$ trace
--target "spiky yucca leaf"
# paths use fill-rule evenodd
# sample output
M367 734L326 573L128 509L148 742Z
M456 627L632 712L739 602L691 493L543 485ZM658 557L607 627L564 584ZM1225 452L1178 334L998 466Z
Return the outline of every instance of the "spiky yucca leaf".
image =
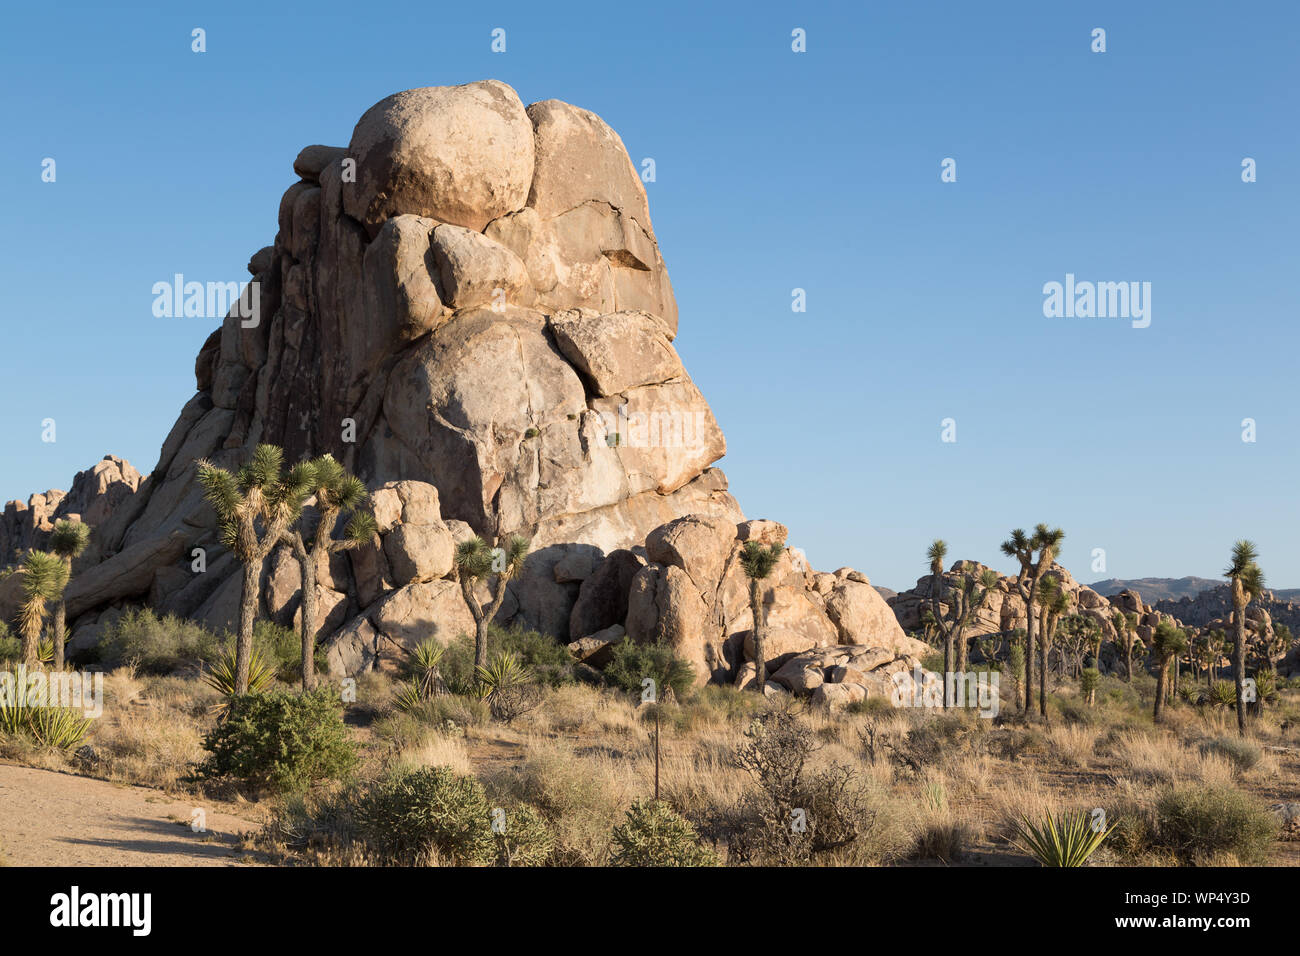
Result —
M1042 866L1057 867L1082 867L1114 828L1115 824L1104 830L1094 829L1090 816L1082 812L1054 815L1049 811L1038 824L1023 815L1016 824L1020 840L1015 845L1036 859Z
M476 674L480 696L490 701L495 696L519 686L533 682L533 676L529 668L521 663L515 654L508 652L491 658L487 665L476 667Z
M38 642L37 659L43 665L48 665L53 662L55 654L54 642L52 638L43 638Z
M353 513L346 526L345 533L348 540L354 544L358 545L370 542L378 532L377 521L372 513L358 511Z
M203 682L216 690L228 699L234 695L236 666L236 652L234 646L227 646L202 675ZM274 680L275 670L260 649L254 646L249 659L249 672L248 689L250 693L260 693L270 688Z
M740 557L741 568L747 577L758 580L765 579L771 572L784 550L784 542L778 542L770 546L766 547L753 540L745 541Z
M40 746L66 750L71 749L81 742L92 727L92 720L74 708L50 707L31 691L26 667L20 664L15 672L12 699L0 694L0 733L12 736L25 735Z
M49 541L49 546L51 551L63 558L75 558L83 552L88 542L90 534L90 527L84 523L65 520L60 520L55 525Z
M487 544L481 537L476 536L457 545L455 557L455 564L461 574L472 579L479 579L488 576L492 569L492 555L491 550Z
M214 465L204 458L196 462L198 480L204 491L205 500L209 503L222 521L232 520L241 504L241 496L238 479L228 471Z

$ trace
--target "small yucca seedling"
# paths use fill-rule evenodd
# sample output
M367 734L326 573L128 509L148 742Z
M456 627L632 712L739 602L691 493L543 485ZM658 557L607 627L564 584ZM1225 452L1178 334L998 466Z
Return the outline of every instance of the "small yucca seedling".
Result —
M45 706L36 695L29 696L30 687L26 668L20 664L15 673L14 693L11 698L0 697L0 733L12 736L23 734L31 738L40 746L68 750L80 743L91 729L92 721L74 708Z
M412 679L398 688L395 692L394 697L395 706L404 712L409 712L420 707L427 698L423 693L419 679Z
M55 655L55 650L53 638L45 638L40 640L38 644L37 657L39 663L44 666L48 666L53 662Z
M487 665L476 667L480 698L490 701L495 697L518 686L532 682L532 675L528 668L512 653L507 652L496 656Z
M445 647L432 640L426 640L418 645L410 654L414 681L419 690L421 699L427 699L444 694L448 691L440 674L439 665L445 651Z
M233 647L226 647L217 659L202 676L204 682L219 692L227 701L220 706L220 711L223 715L228 706L228 700L235 694L236 652ZM276 672L259 649L255 648L250 653L248 687L249 693L260 693L270 689Z
M1103 830L1094 829L1091 817L1085 813L1066 813L1056 816L1049 812L1041 823L1035 823L1022 816L1016 825L1021 840L1014 844L1036 859L1042 866L1059 867L1082 867L1114 828L1113 823L1110 828Z

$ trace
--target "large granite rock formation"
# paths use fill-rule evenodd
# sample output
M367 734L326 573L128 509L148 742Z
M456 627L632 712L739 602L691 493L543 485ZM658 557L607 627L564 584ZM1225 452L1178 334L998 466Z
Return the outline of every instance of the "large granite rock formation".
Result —
M594 114L555 100L524 106L508 85L488 81L397 93L365 112L346 147L308 146L293 161L296 178L280 201L276 239L249 259L254 285L202 346L195 363L196 390L163 443L157 466L143 482L126 463L107 458L64 499L53 492L7 509L0 530L0 552L7 562L42 542L54 519L74 510L95 527L91 546L67 593L74 651L92 644L126 604L143 603L217 627L234 626L240 586L234 557L223 548L195 477L196 458L238 468L260 441L282 445L289 460L330 452L370 486L381 534L372 546L333 556L318 572L318 599L332 670L349 673L372 665L391 648L471 629L451 564L455 543L472 535L525 534L534 548L498 616L570 640L622 634L676 643L706 677L732 682L743 665L752 622L736 554L747 537L784 538L785 530L772 522L747 522L715 463L726 451L721 430L674 348L678 309L649 216L646 192L617 134ZM795 653L836 644L911 647L877 593L857 571L815 574L797 551L789 551L767 589L774 668ZM258 612L289 626L298 617L300 575L283 548L265 564Z

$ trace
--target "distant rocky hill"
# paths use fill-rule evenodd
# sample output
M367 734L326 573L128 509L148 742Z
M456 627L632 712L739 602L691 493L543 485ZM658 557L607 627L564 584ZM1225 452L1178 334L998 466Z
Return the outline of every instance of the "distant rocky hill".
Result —
M1137 590L1148 600L1155 602L1166 600L1176 601L1184 597L1195 598L1200 592L1213 589L1224 584L1221 580L1188 576L1176 579L1150 577L1138 579L1107 579L1095 582L1089 586L1103 596L1111 596L1126 590Z

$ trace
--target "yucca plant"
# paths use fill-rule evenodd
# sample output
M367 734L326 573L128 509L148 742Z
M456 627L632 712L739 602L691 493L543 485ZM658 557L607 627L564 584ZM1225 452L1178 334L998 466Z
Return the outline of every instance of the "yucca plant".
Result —
M1225 708L1232 707L1236 701L1236 692L1233 683L1228 681L1215 681L1208 690L1208 701L1214 708Z
M218 710L219 715L224 715L228 709L230 699L237 694L237 649L226 646L216 660L210 663L207 670L202 673L203 682L218 691L224 699ZM275 665L267 660L260 649L253 647L250 652L248 663L247 693L263 693L273 685L275 674Z
M415 682L423 699L427 699L447 693L447 687L441 676L439 666L446 647L430 639L420 643L410 653L410 668Z
M488 665L476 668L478 693L488 704L493 717L507 723L536 705L538 698L536 693L534 674L512 653L504 653L494 657Z
M1151 654L1157 668L1157 682L1153 712L1153 720L1157 723L1161 722L1164 702L1167 693L1170 662L1178 657L1187 648L1187 638L1184 631L1176 627L1168 620L1162 620L1157 626L1152 642Z
M1115 828L1114 824L1105 830L1095 829L1090 816L1085 812L1066 813L1056 816L1049 811L1043 820L1036 823L1023 815L1017 823L1018 839L1015 845L1038 861L1040 865L1054 867L1082 867Z
M29 685L27 668L20 664L15 672L12 698L0 694L0 733L12 736L25 735L39 746L65 750L73 749L86 737L92 725L92 720L74 708L56 707L49 706L32 694Z
M37 656L39 665L46 667L52 664L55 658L55 641L51 638L41 638L38 643Z
M784 542L779 541L769 546L764 546L753 540L745 541L739 557L742 570L749 581L749 601L753 621L754 657L756 668L755 690L762 695L766 685L766 666L765 653L766 621L760 583L769 576L784 550Z
M35 668L39 662L39 643L48 603L59 599L68 580L68 573L61 558L49 552L33 550L26 553L20 572L24 597L18 616L23 663L30 668Z
M62 560L65 570L65 582L71 575L73 559L81 555L88 543L91 530L89 526L79 521L60 520L55 525L49 541L50 550ZM66 634L66 607L62 588L54 606L51 627L52 636L51 647L51 660L55 669L61 671L64 667Z

